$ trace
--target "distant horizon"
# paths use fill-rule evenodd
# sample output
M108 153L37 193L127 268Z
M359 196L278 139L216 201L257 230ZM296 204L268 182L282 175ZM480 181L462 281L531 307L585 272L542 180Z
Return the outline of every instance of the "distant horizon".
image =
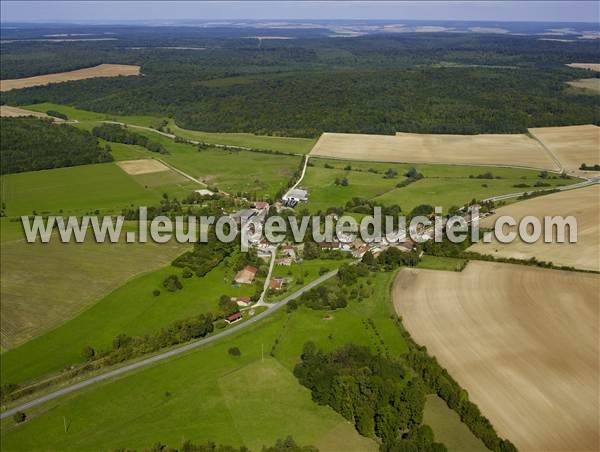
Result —
M403 19L399 18L395 19L344 19L322 18L289 18L282 17L278 18L256 18L204 19L200 18L196 19L167 18L161 19L100 19L54 20L50 21L44 20L17 20L7 21L0 19L0 24L36 24L59 25L67 24L74 25L100 24L105 25L114 25L128 23L150 23L171 22L175 23L236 22L244 21L251 22L274 22L278 21L297 22L393 22L442 22L465 23L473 22L480 23L532 23L541 24L545 23L550 24L556 23L571 24L586 24L600 26L597 22L579 21L541 20L504 20L482 19Z
M103 1L25 1L3 0L0 4L1 12L1 23L44 23L71 24L164 21L330 21L442 21L465 22L585 23L599 24L589 19L600 17L600 4L595 1L431 1L424 2L404 1L247 1Z

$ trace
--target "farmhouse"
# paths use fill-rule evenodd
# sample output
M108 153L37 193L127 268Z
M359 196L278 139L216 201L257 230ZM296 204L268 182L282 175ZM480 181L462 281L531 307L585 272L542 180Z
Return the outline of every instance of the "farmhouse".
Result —
M269 207L269 203L261 201L258 201L254 203L254 208L257 209L261 210L264 209L268 209Z
M231 298L233 299L231 300L236 302L238 306L243 307L247 307L252 305L252 301L251 301L250 297L244 296L240 296L236 298Z
M281 290L283 287L284 282L284 278L280 277L276 277L272 279L271 280L269 284L269 289L276 290Z
M225 321L229 324L234 323L242 319L242 314L241 312L237 312L235 313L230 315L225 318Z
M298 188L289 191L282 199L285 205L291 204L295 204L299 202L308 202L308 191Z
M197 193L201 196L210 196L214 195L214 192L210 191L212 190L204 189L198 189L194 192Z
M250 218L256 214L256 211L253 209L243 209L233 214L232 217L236 222L236 223L240 224L244 222L247 222Z
M257 272L256 268L252 266L246 266L235 275L234 281L239 284L252 284Z
M276 265L287 266L291 266L293 262L291 258L287 257L283 257L276 260Z

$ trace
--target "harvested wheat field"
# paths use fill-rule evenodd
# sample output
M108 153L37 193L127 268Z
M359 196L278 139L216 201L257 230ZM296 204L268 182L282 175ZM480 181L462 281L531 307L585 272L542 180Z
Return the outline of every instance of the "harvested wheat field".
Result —
M581 79L568 82L568 84L574 87L583 89L591 92L600 93L600 78L588 78L586 79Z
M38 76L0 81L0 91L6 91L56 83L99 77L132 76L140 74L140 66L131 65L109 64L102 64L94 67L87 68L66 72L49 74Z
M540 141L560 162L565 169L570 172L574 172L579 174L579 167L583 162L589 165L600 164L600 127L593 125L579 125L573 126L534 128L529 129L530 134ZM580 174L591 174L586 171Z
M558 168L553 160L538 142L524 134L498 134L462 135L397 133L395 136L333 133L323 133L311 152L311 155L335 158L369 161L424 163L466 164L528 167L553 170Z
M568 237L567 230L565 236L565 243L556 243L556 233L553 234L553 243L543 243L543 236L538 242L529 244L519 239L507 244L497 242L494 238L492 242L488 244L480 242L470 246L469 251L501 257L524 259L535 257L540 260L552 262L556 265L570 266L580 269L600 271L600 185L595 184L581 189L565 191L528 200L497 209L495 214L486 218L481 221L481 227L493 228L497 218L504 215L512 216L518 223L524 217L530 215L537 217L543 226L543 220L545 216L554 216L559 215L565 217L571 215L577 220L577 243L567 243ZM505 232L518 232L518 228L505 226Z
M42 118L50 118L58 122L62 121L62 119L56 118L52 118L44 113L34 111L26 110L21 108L4 105L0 106L0 117L17 117L32 116Z
M586 69L594 71L600 71L600 63L569 63L571 64L567 64L567 66L580 69Z
M470 398L490 420L500 435L509 439L522 451L599 451L599 311L600 275L586 273L552 270L527 266L471 261L463 272L414 269L404 269L398 274L394 288L394 305L405 326L417 343L424 345L468 392Z
M120 161L116 164L127 173L131 175L136 175L160 172L165 171L169 171L169 168L161 162L157 160L151 159L141 159L137 160Z

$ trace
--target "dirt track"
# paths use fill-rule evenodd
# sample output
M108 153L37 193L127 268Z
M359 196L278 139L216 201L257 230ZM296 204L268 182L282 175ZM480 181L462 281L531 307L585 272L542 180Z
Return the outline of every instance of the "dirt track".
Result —
M139 75L141 67L132 65L106 64L102 64L94 67L65 72L18 79L4 80L0 81L0 91L7 91L15 89L19 89L68 81L79 80L98 77L104 77L127 76Z
M481 227L493 228L496 221L501 215L508 215L512 217L518 222L525 216L532 215L541 220L546 216L574 216L577 221L577 243L544 243L543 239L535 243L529 244L517 239L511 243L505 244L494 241L489 244L479 242L470 247L469 251L496 256L523 259L534 257L540 260L549 261L559 265L572 266L582 269L600 271L600 185L596 184L581 189L571 190L531 199L497 209L495 214L481 221ZM518 232L517 227L505 227L505 232Z
M599 309L600 275L542 269L526 266L478 262L470 262L462 273L404 268L398 275L394 289L394 303L397 312L402 315L404 324L417 343L424 345L469 393L470 397L490 420L501 436L508 437L521 450L599 450Z
M498 134L464 135L398 133L395 136L333 133L324 133L311 151L311 155L347 159L371 161L424 163L469 164L511 166L520 166L553 170L558 168L554 161L537 141L523 134Z
M579 125L573 126L534 128L529 129L529 132L543 144L560 162L565 169L571 173L577 173L585 176L589 176L591 172L585 171L579 171L579 167L583 162L589 165L600 164L600 127L593 125Z

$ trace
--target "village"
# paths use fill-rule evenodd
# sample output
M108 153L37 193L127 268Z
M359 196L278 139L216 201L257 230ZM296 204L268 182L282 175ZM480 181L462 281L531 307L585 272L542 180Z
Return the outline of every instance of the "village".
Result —
M286 242L279 244L273 244L263 238L256 243L250 243L259 258L270 263L269 269L260 298L255 300L248 296L231 297L231 301L236 303L240 310L227 316L224 320L229 324L241 321L246 313L253 317L256 308L261 307L269 308L270 304L266 299L274 295L285 292L290 284L292 278L281 276L271 276L275 267L291 267L302 263L304 259L305 243ZM392 247L408 253L417 249L417 243L408 236L403 228L385 235L379 240L367 243L355 234L337 234L333 241L316 243L319 250L326 253L336 253L340 256L352 259L357 263L368 251L376 258L385 248ZM252 221L264 224L269 215L270 203L263 201L254 201L251 206L235 212L231 216L238 225ZM278 214L287 208L293 208L308 202L309 191L299 188L293 187L273 206ZM468 224L493 214L493 209L480 214L481 204L474 202L459 209L459 216ZM247 265L235 273L232 284L237 285L250 285L255 283L258 271L255 266ZM444 233L450 215L443 218L439 227L432 226L425 228L421 225L418 229L423 241L434 239L437 233ZM334 222L339 218L336 214L330 214ZM433 221L433 214L428 217Z

